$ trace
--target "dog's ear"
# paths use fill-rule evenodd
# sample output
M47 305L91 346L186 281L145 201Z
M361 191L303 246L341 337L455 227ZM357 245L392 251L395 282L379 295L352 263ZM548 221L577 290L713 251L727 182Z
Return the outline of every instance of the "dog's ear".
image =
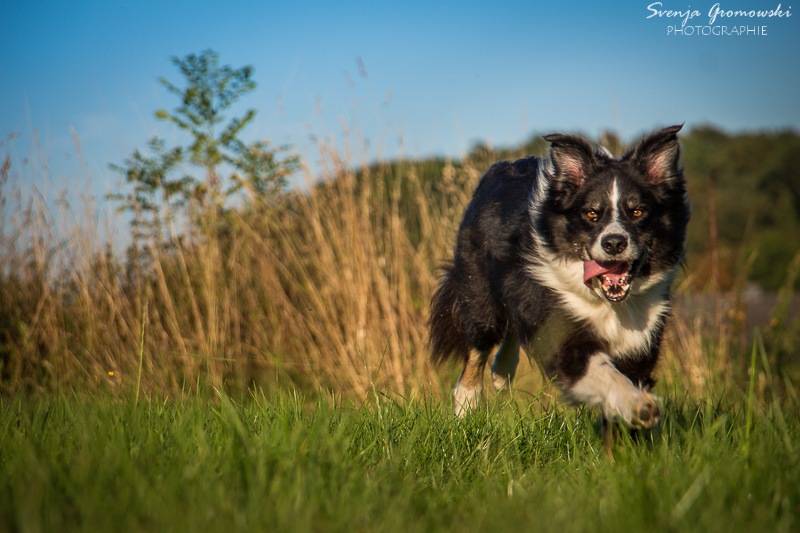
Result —
M581 186L590 173L595 161L593 148L589 143L580 137L555 133L542 138L551 143L550 156L555 169L556 178L564 179L569 183L575 186Z
M677 133L681 130L683 125L675 125L658 131L646 137L623 158L631 160L647 178L650 183L657 185L667 182L681 175L679 165L680 147L678 141Z

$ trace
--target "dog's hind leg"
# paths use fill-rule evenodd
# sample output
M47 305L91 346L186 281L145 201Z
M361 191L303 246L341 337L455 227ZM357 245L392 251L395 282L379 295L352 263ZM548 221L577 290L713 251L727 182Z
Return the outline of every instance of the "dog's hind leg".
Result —
M502 343L495 356L494 362L491 367L492 382L496 390L500 391L510 386L511 382L514 378L519 361L520 345L518 338L513 332L508 331Z
M483 378L484 370L490 351L480 351L472 349L454 391L455 407L455 414L459 417L465 416L466 412L477 407L479 403L483 387Z

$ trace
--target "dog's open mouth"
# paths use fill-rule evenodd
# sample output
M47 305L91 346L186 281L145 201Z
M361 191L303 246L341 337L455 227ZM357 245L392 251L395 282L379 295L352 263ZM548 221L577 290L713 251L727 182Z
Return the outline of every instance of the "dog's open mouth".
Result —
M630 264L626 262L599 262L592 260L584 262L584 282L588 288L592 289L592 280L596 279L603 294L608 301L615 303L623 301L627 296L630 290L632 278Z

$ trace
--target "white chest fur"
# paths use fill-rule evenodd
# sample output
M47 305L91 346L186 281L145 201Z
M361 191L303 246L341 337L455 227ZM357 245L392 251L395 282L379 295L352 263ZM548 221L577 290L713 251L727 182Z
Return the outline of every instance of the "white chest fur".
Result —
M583 279L583 262L555 258L546 253L532 262L528 268L530 274L540 283L553 289L561 304L562 312L572 320L588 324L599 338L608 344L610 357L614 359L624 358L649 348L653 331L659 327L669 311L669 303L665 298L666 290L672 280L670 275L657 276L644 280L635 280L629 295L623 302L611 303L585 285Z

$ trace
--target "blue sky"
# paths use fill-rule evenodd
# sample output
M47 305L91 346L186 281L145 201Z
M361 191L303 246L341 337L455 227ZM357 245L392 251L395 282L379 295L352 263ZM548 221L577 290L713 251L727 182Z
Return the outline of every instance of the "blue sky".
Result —
M650 17L650 0L625 2L489 2L265 1L261 2L159 1L40 2L5 0L0 24L3 82L0 86L0 154L10 153L17 183L52 190L83 180L98 197L117 187L119 176L108 170L108 163L119 163L156 133L171 142L181 141L174 130L154 118L154 110L175 108L177 100L156 81L161 75L174 82L182 81L168 58L214 48L225 65L254 65L257 89L242 101L241 109L255 107L259 113L245 136L292 144L313 169L318 158L313 139L345 138L347 134L369 140L370 157L460 155L478 140L496 145L517 144L536 132L576 131L595 136L607 129L618 131L626 141L658 126L684 122L690 127L710 123L731 131L789 128L800 129L800 17L791 11L791 2L781 4L792 16L759 20L716 20L716 24L767 26L767 36L667 36L667 26L680 24L680 18ZM662 1L658 9L701 11L689 24L706 26L713 1ZM740 0L720 3L724 9L777 8L778 2ZM12 143L6 138L19 131Z

